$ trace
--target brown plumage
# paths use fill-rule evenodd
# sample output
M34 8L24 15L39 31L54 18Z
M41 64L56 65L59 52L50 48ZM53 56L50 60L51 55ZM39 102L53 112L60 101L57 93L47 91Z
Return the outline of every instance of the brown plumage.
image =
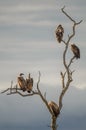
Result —
M21 90L26 91L26 82L24 78L23 77L24 74L22 73L20 73L19 77L17 79L18 85L20 86Z
M74 44L72 44L71 47L71 49L73 53L76 58L76 59L80 58L80 51L78 47Z
M56 117L59 115L60 111L58 106L55 102L51 101L50 101L49 100L48 105L55 116Z
M63 25L59 25L55 31L56 37L58 42L61 43L63 37L64 29L62 26Z
M26 89L29 94L32 90L33 86L33 78L31 78L30 73L28 77L26 80Z

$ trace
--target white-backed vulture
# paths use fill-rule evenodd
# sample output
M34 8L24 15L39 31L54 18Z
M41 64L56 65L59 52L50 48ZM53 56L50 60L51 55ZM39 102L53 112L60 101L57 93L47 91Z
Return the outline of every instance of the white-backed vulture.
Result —
M23 77L24 74L22 73L21 72L18 78L17 79L19 87L20 85L21 90L26 91L26 82L24 78Z
M63 37L64 29L62 26L63 25L59 25L55 31L56 37L58 42L61 43Z
M26 78L26 89L29 94L32 90L33 86L33 77L32 79L29 73L27 80Z
M76 59L80 58L80 51L78 47L74 44L71 44L71 49L76 58Z
M58 106L55 102L51 101L50 101L49 100L48 105L55 116L56 117L59 115L60 111Z

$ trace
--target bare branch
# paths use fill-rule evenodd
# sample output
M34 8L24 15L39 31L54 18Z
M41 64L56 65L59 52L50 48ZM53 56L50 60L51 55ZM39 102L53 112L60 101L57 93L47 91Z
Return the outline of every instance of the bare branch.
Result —
M9 93L7 93L7 95L18 94L23 97L31 96L35 95L39 95L38 92L31 91L33 92L29 94L24 94L17 90L17 91Z
M39 70L39 75L37 84L37 88L39 95L40 96L42 100L45 104L52 116L54 116L54 115L49 106L48 107L48 103L45 97L45 95L43 96L39 88L40 78L41 74Z
M9 88L7 88L7 89L1 92L1 94L5 93L11 89Z
M64 11L65 7L65 6L61 9L62 11L71 21L75 23L75 20L74 20Z
M21 96L25 97L28 96L39 95L39 93L35 91L32 90L31 92L33 93L25 94L27 93L23 92L22 91L19 87L18 89L16 84L16 87L12 88L9 88L1 92L2 94L8 92L7 95L18 94ZM11 90L11 91L10 92L10 90Z
M43 102L44 102L52 116L53 116L53 113L48 105L48 103L46 99L46 94L45 92L44 97L42 94L39 88L40 78L41 74L39 70L39 75L37 83L37 91L33 91L32 89L31 93L27 94L25 92L21 92L23 91L19 88L18 87L16 84L13 88L13 81L11 81L11 87L6 89L7 90L5 90L0 93L4 93L8 92L7 95L18 94L23 97L31 96L35 95L39 95L41 98Z
M13 81L11 81L11 87L6 89L7 90L5 90L1 92L2 94L8 92L7 95L18 94L21 96L25 97L28 96L39 95L39 93L35 91L32 90L31 93L27 94L25 92L21 92L23 91L19 88L18 89L17 83L13 88Z
M66 43L62 38L62 42L66 45Z
M62 83L62 88L63 88L59 97L59 108L61 111L62 107L62 100L65 94L69 87L71 82L73 81L72 78L72 73L75 72L70 70L71 63L72 65L74 58L75 60L75 56L73 56L70 60L68 64L67 65L66 57L68 49L70 42L70 41L75 35L76 24L77 26L79 24L83 21L81 20L80 22L76 22L75 20L70 17L70 15L69 15L64 11L65 7L65 6L60 10L62 10L62 14L63 13L73 22L73 26L72 27L73 31L71 35L68 35L68 39L66 43L64 40L62 40L65 45L64 51L63 54L63 64L65 68L65 73L61 72L60 75L61 73ZM65 74L66 76L66 84L65 81Z
M82 20L78 22L76 22L73 18L69 17L71 16L69 15L64 11L65 7L65 6L61 9L62 11L73 23L79 24L84 20Z
M73 56L70 60L68 67L68 69L73 62L73 60L77 57Z
M41 74L39 70L39 75L37 85L37 89L40 94L41 92L39 88L40 78Z
M69 37L68 35L68 39L67 44L69 44L69 42L75 34L75 29L76 25L80 24L82 21L82 20L78 22L76 22L73 18L69 17L71 16L69 15L64 11L65 7L65 6L61 9L62 11L73 23L73 32ZM63 42L64 42L64 41L63 40ZM66 44L66 43L65 42L65 44Z

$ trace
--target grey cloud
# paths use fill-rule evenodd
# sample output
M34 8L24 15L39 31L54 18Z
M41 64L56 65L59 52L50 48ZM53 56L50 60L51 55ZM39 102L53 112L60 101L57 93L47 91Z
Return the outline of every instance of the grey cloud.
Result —
M0 8L1 12L0 16L1 14L0 18L1 16L0 23L3 25L4 24L8 25L13 24L28 24L33 25L37 24L35 25L41 25L39 24L44 25L48 25L50 22L48 22L48 24L47 24L47 21L48 20L44 20L44 24L43 22L39 20L40 21L39 22L34 19L36 18L36 19L38 18L39 19L39 15L42 14L43 17L43 11L47 10L46 11L46 13L49 9L50 11L55 10L53 9L55 8L50 5L42 5L41 3L37 5L29 4L25 4L25 5L21 3L22 4L14 5L8 5L10 6L4 5L6 6L2 5ZM50 24L50 26L51 25L53 24ZM34 21L35 20L35 23Z

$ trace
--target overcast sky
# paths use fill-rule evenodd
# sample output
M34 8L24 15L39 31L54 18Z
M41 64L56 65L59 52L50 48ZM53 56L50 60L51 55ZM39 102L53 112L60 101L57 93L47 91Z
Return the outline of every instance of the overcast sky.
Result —
M77 26L76 31L76 35L71 41L71 43L75 43L80 49L81 54L81 58L73 63L72 67L75 71L76 70L73 74L73 79L72 85L76 92L78 92L84 97L81 97L81 104L79 101L79 106L81 105L80 104L85 106L85 101L86 95L85 97L86 85L86 46L85 42L86 40L86 28L85 30L86 24L86 0L0 0L0 90L1 90L5 89L10 86L10 83L12 79L16 85L16 79L20 72L24 72L26 78L29 72L30 72L34 79L34 83L38 82L37 81L38 73L39 69L41 73L41 83L45 89L49 92L49 87L50 89L50 94L48 98L52 96L53 96L52 92L52 88L56 88L57 86L61 86L60 73L61 70L63 70L62 58L62 54L64 47L64 45L57 42L55 36L55 30L58 25L61 24L63 25L65 34L64 35L64 40L67 40L68 34L70 34L72 30L72 24L70 20L61 12L61 8L65 5L66 6L65 11L73 18L78 22L81 20L84 20L81 24ZM6 102L6 97L1 97L3 98L0 98L2 106L2 113L4 113L5 108L9 109L8 104L9 103L5 104L2 102L5 101ZM7 101L8 102L15 100L15 97L13 97L11 101L8 100ZM70 58L72 55L71 51L68 55ZM2 123L2 125L6 117L3 117ZM57 96L54 95L54 99L56 99ZM18 110L16 104L15 106L18 112ZM69 97L69 102L72 97L72 94L70 99ZM83 115L85 111L86 110L83 110ZM86 119L86 114L85 116L85 121ZM73 112L76 109L74 108ZM7 116L7 113L5 109L6 114ZM19 98L18 96L17 101ZM75 102L74 105L76 104Z

